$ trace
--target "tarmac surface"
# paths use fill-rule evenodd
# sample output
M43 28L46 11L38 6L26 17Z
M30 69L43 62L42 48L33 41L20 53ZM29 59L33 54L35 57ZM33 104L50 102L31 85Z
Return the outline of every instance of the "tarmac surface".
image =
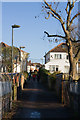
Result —
M47 90L47 89L43 87L41 83L39 83L36 81L35 81L32 80L28 82L27 87L26 85L22 92L21 96L17 102L18 106L17 112L16 113L13 117L13 119L38 119L55 118L59 119L62 118L66 119L64 118L71 118L73 117L73 113L71 112L69 108L65 107L64 105L60 103L55 93L55 92Z

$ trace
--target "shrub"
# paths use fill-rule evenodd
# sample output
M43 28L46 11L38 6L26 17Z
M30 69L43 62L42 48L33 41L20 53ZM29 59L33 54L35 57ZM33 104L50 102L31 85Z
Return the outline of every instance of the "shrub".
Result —
M46 77L50 74L49 71L43 68L40 68L39 71L40 78L42 83L46 84L48 80L48 77Z
M55 90L56 82L56 74L61 73L59 72L55 72L49 75L49 86L50 84L49 88L52 90Z

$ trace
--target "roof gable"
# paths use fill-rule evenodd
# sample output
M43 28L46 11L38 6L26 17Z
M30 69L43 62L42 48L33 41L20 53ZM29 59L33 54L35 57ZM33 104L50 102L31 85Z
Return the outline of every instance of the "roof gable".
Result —
M2 47L9 47L9 45L5 44L7 43L1 42Z
M3 42L0 43L2 45L0 47L10 47L10 46ZM24 51L19 48L16 47L18 50L24 53L28 53Z
M48 52L67 52L65 48L62 46L65 45L66 47L66 43L61 43L55 47Z
M55 47L48 52L47 51L46 55L50 53L51 52L67 52L67 48L66 43L61 43Z

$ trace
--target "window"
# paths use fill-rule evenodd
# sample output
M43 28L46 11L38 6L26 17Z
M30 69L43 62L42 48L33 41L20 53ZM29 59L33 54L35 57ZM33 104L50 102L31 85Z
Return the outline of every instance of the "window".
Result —
M5 72L5 67L3 67L3 72Z
M58 71L58 66L56 66L56 71Z
M57 65L50 65L49 68L50 72L58 71L59 70L59 66Z
M62 55L60 53L60 59L62 59Z
M53 64L53 71L55 71L55 66Z
M55 54L55 59L62 59L62 55L60 54Z
M65 73L69 73L69 66L65 66Z
M80 62L80 58L78 61Z
M67 54L66 59L68 59L68 55Z
M57 55L55 53L55 59L57 59Z
M52 58L53 58L52 54L51 57Z
M56 71L55 70L55 65L50 65L49 68L50 72Z

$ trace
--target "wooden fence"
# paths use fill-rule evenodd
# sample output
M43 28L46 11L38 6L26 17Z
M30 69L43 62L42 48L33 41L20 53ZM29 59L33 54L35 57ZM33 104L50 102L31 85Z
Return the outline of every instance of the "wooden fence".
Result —
M72 109L73 110L79 113L80 113L80 80L74 81L69 81L69 75L67 74L57 74L56 77L57 75L56 84L56 92L60 99L62 103L66 105Z

